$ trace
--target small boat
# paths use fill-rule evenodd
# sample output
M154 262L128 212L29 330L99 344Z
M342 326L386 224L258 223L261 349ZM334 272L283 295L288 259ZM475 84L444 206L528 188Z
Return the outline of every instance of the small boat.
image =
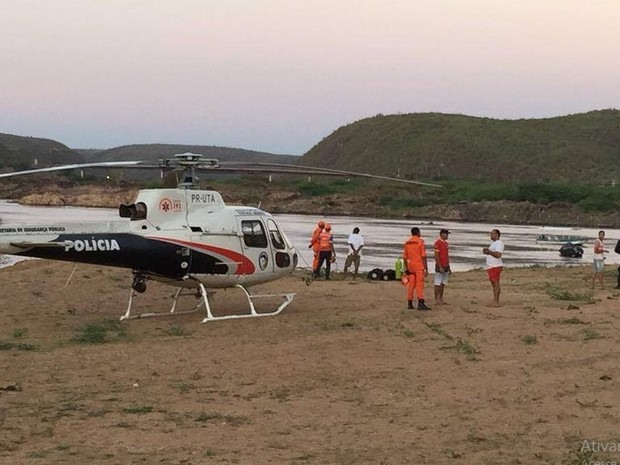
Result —
M582 246L589 238L585 236L565 234L558 234L547 233L538 235L537 242L541 243L554 244L565 244L570 243L570 244Z
M559 250L559 252L562 257L575 258L582 258L584 251L583 246L570 242L566 242Z

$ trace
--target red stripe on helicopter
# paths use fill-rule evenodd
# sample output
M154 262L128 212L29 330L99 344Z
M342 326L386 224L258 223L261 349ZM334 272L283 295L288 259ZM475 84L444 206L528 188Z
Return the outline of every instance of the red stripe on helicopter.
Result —
M171 238L155 237L149 237L149 239L154 239L174 244L186 246L191 248L198 249L224 256L237 264L237 268L234 274L238 274L245 275L254 273L256 268L252 261L243 255L230 250L218 247Z

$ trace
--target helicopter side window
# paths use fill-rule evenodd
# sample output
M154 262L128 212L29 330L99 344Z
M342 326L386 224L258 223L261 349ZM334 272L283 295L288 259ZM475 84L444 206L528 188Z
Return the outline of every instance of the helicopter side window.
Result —
M245 245L249 247L255 247L266 248L268 244L267 239L263 225L260 221L256 220L257 221L242 221L241 223L244 240Z
M282 250L286 249L284 241L280 232L277 226L273 220L268 220L269 232L274 249Z

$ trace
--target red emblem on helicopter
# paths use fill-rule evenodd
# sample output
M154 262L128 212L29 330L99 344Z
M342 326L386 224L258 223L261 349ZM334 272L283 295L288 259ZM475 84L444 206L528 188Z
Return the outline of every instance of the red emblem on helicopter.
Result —
M162 198L160 202L159 203L159 210L164 213L173 212L177 212L181 211L181 202L177 200L171 200L168 198Z

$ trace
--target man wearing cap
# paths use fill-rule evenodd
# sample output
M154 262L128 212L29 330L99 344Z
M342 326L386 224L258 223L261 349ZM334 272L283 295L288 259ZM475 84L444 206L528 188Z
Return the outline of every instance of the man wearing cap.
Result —
M449 253L449 246L447 240L450 233L447 229L441 229L439 233L439 237L434 244L435 269L434 284L434 289L435 305L444 305L446 304L443 298L445 285L447 284L450 272Z

